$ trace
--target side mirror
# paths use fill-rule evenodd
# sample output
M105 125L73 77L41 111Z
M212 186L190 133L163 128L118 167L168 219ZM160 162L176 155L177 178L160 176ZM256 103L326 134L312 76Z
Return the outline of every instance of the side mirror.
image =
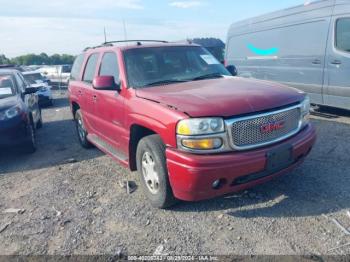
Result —
M229 65L225 68L231 73L232 76L237 76L238 74L237 68L233 65Z
M120 86L115 83L115 80L113 76L98 76L93 79L93 88L97 90L116 90L116 91L120 90Z
M37 92L38 90L38 88L34 87L26 87L24 94L33 94Z

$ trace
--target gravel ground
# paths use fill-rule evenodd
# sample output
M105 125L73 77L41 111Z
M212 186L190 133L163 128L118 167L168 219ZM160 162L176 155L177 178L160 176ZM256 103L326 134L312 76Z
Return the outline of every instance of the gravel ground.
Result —
M192 203L181 203L170 210L154 210L147 202L139 188L129 196L119 183L124 180L134 181L139 185L137 174L124 169L96 149L84 150L78 144L67 100L63 94L56 93L55 105L43 111L44 127L38 131L39 150L33 155L21 154L14 150L9 152L0 151L0 254L30 254L34 255L47 254L63 255L78 254L112 255L127 254L162 254L255 255L259 254L280 255L301 255L350 254L350 245L337 248L350 242L350 236L345 234L331 219L335 218L346 228L350 227L350 216L346 213L350 208L350 149L349 145L350 131L350 112L329 111L324 115L313 117L313 121L318 131L318 141L312 153L305 163L290 174L245 192L207 201ZM3 213L8 208L24 209L17 213ZM343 114L335 118L333 114Z

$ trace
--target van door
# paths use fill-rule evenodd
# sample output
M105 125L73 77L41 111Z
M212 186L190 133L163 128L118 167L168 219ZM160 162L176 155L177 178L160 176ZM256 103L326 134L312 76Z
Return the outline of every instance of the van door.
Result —
M121 158L123 157L119 153L127 153L120 146L122 137L125 136L125 125L124 118L125 120L124 104L123 89L119 92L116 90L96 90L95 112L99 136L111 145L116 149L122 152L118 152L115 154ZM119 65L117 53L113 51L108 51L103 54L98 74L100 76L113 76L117 85L120 85L119 74Z
M332 20L332 29L330 32L329 41L327 51L327 77L326 81L327 87L324 96L325 105L346 109L350 109L350 14L347 16L334 16Z

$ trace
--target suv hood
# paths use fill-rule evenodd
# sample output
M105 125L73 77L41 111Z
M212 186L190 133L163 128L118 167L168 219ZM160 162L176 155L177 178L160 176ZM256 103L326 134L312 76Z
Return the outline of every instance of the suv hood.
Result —
M167 105L187 114L192 117L206 117L215 116L228 117L272 109L292 104L303 100L305 95L302 91L275 83L265 81L248 79L236 77L231 77L227 78L197 81L146 88L136 90L136 95L141 98Z

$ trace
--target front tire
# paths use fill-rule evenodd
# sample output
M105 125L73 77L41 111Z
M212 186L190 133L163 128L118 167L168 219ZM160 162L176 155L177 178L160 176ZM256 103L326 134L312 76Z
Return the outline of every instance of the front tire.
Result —
M25 141L24 150L27 153L34 153L36 150L37 149L36 136L34 124L35 123L31 122L27 125L27 132L28 137L26 143Z
M136 157L137 165L137 169L140 175L141 183L143 190L153 207L158 208L167 208L175 204L177 201L174 196L170 185L166 163L165 150L165 146L158 134L144 137L138 144Z
M37 127L36 125L37 129L38 129L42 128L43 124L42 116L42 112L40 108L39 111L40 117L37 123Z
M75 119L76 129L79 141L82 147L87 148L91 148L92 146L90 142L88 141L87 137L88 133L85 128L83 121L81 110L80 109L76 111L75 115Z

